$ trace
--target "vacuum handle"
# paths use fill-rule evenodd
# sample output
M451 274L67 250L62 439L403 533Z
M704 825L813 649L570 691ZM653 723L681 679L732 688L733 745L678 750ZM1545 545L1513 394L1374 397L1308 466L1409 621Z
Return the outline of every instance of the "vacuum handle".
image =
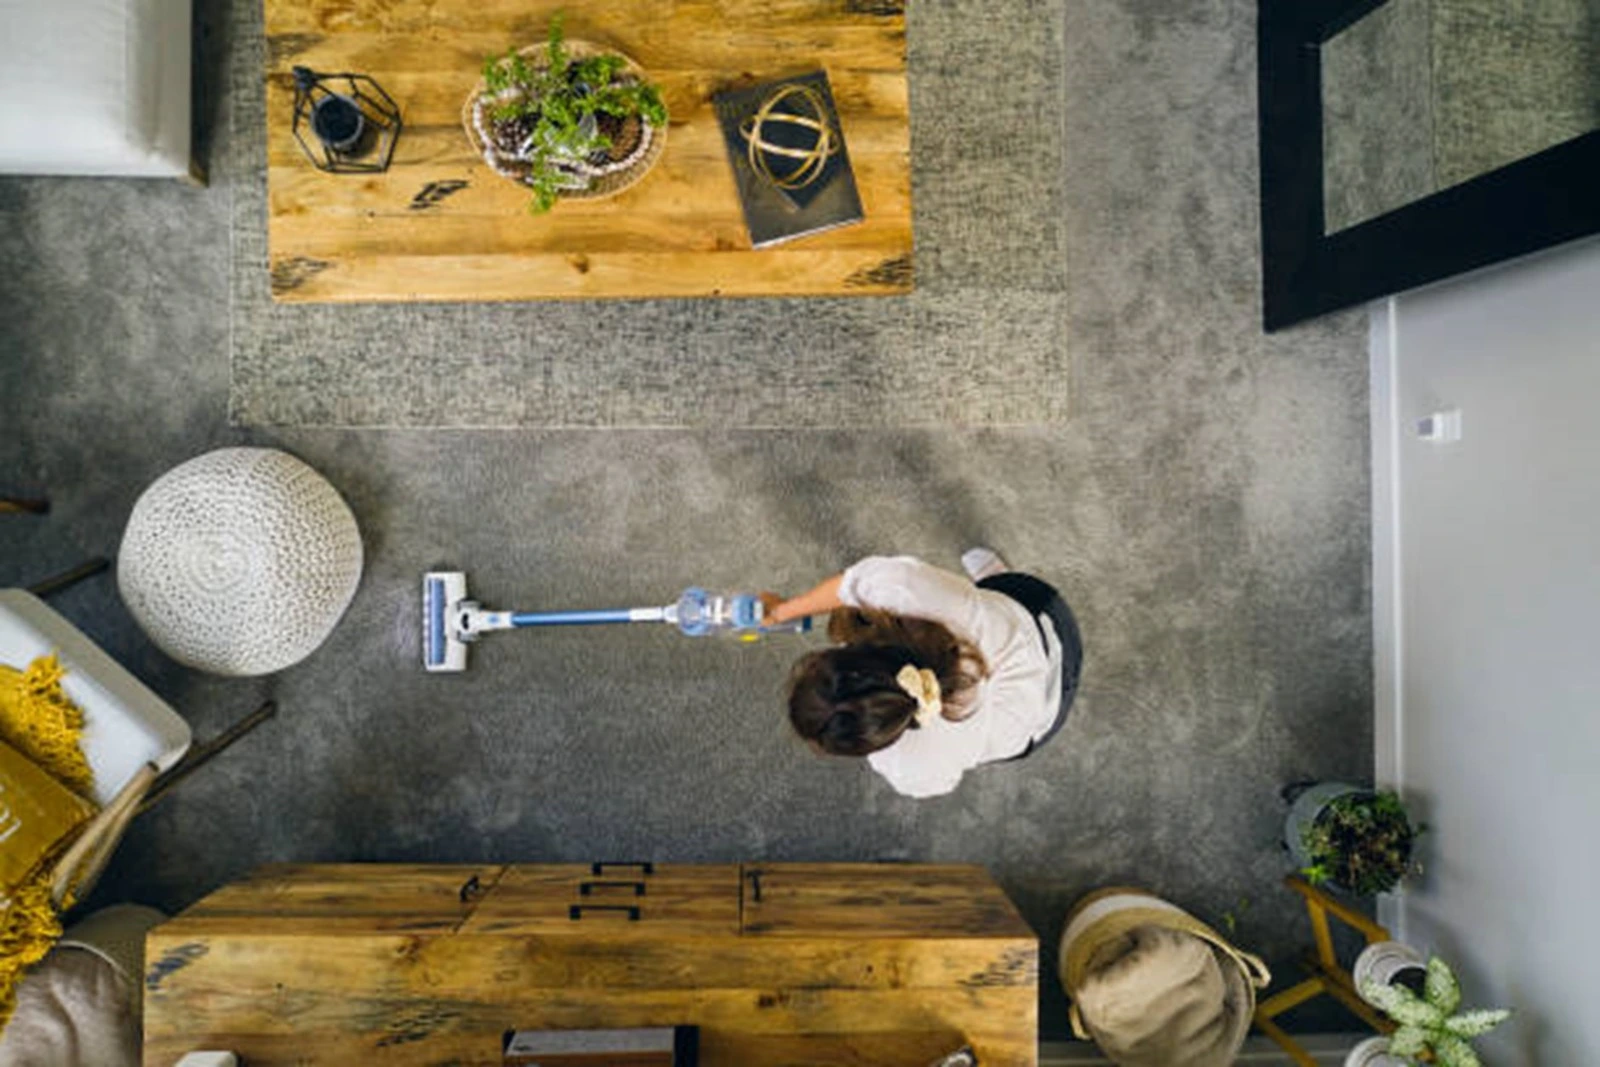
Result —
M641 607L635 608L578 610L545 612L520 612L508 614L509 626L518 628L542 626L557 626L623 624L639 622L663 622L666 617L666 609L662 607Z

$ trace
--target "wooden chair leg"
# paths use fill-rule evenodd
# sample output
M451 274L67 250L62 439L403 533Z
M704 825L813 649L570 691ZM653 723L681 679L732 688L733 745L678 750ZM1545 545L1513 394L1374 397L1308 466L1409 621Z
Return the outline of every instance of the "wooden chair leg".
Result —
M107 570L110 566L110 561L103 557L96 557L78 566L28 587L27 591L41 598L50 596L84 580Z
M1256 1025L1262 1032L1277 1044L1298 1067L1318 1067L1318 1062L1304 1047L1280 1027L1271 1021L1257 1018Z
M47 514L51 508L48 499L36 498L24 498L0 497L0 514L29 514L40 515Z
M57 907L63 907L70 893L81 890L85 896L100 872L156 779L156 770L154 764L145 764L130 779L119 792L82 830L79 836L58 861L52 875L52 897Z
M140 814L148 810L182 780L217 756L263 723L275 716L277 708L274 701L268 700L250 714L232 724L214 739L194 745L185 756L159 779L145 797L139 810Z

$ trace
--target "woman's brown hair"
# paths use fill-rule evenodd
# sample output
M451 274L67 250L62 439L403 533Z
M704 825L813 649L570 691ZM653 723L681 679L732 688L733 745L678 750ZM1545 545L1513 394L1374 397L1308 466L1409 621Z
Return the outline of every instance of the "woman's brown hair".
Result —
M916 728L917 701L900 687L896 677L907 664L933 671L940 683L944 718L959 721L972 713L971 699L979 681L987 674L987 666L979 650L938 622L852 608L841 608L832 614L827 631L837 646L807 655L796 664L788 681L790 721L799 734L832 755L863 756L891 745L907 729Z

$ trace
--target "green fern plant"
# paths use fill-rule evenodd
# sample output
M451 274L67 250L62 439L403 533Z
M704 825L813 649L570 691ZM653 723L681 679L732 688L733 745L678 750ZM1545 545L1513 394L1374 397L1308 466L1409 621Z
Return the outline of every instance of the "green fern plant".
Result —
M1388 1054L1416 1064L1426 1051L1440 1067L1483 1067L1471 1041L1493 1029L1511 1015L1507 1010L1483 1010L1459 1012L1462 996L1458 980L1448 965L1435 956L1429 960L1423 994L1419 995L1403 985L1380 985L1370 981L1363 983L1360 991L1363 997L1384 1011L1399 1027L1389 1038Z

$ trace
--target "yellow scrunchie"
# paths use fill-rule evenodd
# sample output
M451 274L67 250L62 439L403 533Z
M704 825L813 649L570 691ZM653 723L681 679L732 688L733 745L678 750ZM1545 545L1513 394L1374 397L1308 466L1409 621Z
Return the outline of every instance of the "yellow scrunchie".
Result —
M915 700L918 705L914 720L920 725L924 724L929 718L940 714L942 710L941 687L936 674L931 669L920 669L908 662L897 674L896 681L900 688Z

